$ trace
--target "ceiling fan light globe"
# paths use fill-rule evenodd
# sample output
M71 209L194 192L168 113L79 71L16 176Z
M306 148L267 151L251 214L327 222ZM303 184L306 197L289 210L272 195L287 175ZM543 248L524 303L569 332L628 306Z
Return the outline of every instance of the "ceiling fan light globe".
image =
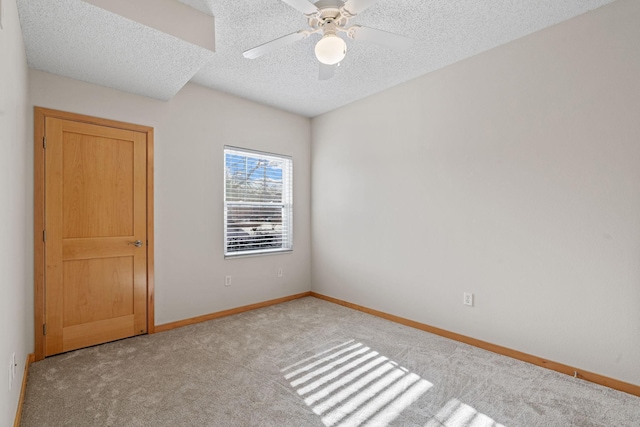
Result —
M342 61L346 55L346 44L344 40L335 34L327 34L320 39L315 47L315 55L320 62L327 65L334 65Z

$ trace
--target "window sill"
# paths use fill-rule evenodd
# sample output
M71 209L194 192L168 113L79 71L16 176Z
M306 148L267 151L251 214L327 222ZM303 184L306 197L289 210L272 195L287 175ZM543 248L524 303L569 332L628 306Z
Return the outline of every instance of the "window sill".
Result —
M278 255L291 254L293 251L293 249L286 250L277 250L260 252L246 253L230 254L224 255L224 260L230 259L247 258L254 257L258 257L270 255Z

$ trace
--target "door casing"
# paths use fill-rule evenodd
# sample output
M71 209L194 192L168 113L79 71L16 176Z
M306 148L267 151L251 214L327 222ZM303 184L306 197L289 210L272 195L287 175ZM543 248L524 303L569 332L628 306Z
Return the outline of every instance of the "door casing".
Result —
M44 329L45 321L45 247L44 239L45 223L45 150L44 146L45 128L45 119L49 117L146 133L146 169L147 187L146 196L147 222L146 226L147 230L147 334L154 334L154 204L153 165L154 129L150 127L60 111L38 107L34 107L34 315L35 357L36 361L44 359L46 338Z

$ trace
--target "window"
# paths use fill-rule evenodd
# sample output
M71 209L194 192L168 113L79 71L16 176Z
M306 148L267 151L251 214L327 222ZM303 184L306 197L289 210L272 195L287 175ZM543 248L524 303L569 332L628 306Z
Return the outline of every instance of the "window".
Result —
M290 157L253 151L226 146L224 151L225 163L224 213L225 245L225 256L231 256L288 251L292 250L292 217L293 213L292 198L292 161Z

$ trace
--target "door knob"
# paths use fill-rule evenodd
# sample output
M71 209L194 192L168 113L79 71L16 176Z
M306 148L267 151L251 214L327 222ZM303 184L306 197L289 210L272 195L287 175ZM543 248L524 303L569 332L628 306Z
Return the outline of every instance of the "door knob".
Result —
M127 244L132 245L133 245L137 247L141 247L142 246L142 242L141 240L137 240L134 242L130 242Z

